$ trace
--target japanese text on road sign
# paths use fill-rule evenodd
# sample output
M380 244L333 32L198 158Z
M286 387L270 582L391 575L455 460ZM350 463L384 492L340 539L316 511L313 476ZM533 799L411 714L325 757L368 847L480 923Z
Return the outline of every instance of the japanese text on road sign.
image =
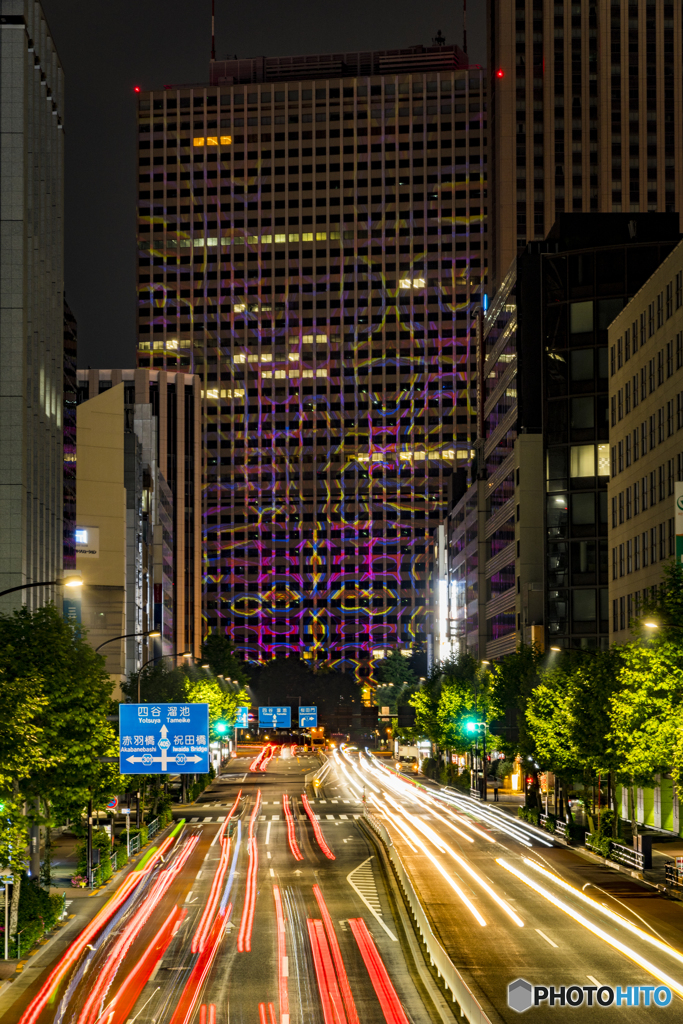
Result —
M317 706L302 706L298 708L299 714L299 727L302 728L317 727Z
M287 706L278 707L274 706L268 706L264 707L259 707L259 727L264 728L291 728L291 707Z
M183 772L209 773L209 726L208 703L188 703L169 704L148 703L119 706L120 774L161 774Z

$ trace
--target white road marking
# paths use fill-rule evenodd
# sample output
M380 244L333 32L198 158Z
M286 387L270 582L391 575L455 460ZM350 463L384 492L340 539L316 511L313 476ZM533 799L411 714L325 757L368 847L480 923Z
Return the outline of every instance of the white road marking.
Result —
M273 877L275 876L275 873L273 868L270 868L270 876Z
M203 873L201 869L199 870L196 876L197 881L198 880L201 878L202 874Z
M399 941L382 919L379 897L371 865L372 856L363 862L347 876L347 881L393 941Z
M266 835L265 844L268 845L270 841L271 822L268 822L266 831Z
M559 948L557 944L546 935L540 929L536 928L537 933L550 945L555 948Z

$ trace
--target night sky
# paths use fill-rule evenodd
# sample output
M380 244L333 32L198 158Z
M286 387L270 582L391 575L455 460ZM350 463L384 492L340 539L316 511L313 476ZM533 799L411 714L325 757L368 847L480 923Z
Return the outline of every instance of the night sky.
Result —
M210 0L41 0L65 72L66 82L66 297L78 321L80 367L125 367L135 365L135 226L136 167L134 85L146 88L207 82L210 51ZM284 55L398 48L418 44L429 45L440 28L448 43L462 43L462 0L342 0L272 0L239 4L216 0L216 58ZM485 63L485 0L470 0L468 7L468 47L471 62Z

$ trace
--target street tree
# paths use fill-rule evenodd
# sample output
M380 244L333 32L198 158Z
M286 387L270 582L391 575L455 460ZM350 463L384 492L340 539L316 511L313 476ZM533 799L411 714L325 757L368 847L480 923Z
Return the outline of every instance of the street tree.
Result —
M30 803L32 820L37 824L51 821L51 803L58 798L79 815L90 797L100 802L120 789L120 777L114 766L102 762L116 753L115 733L106 719L112 709L111 695L113 684L105 669L104 659L89 646L81 628L66 622L52 604L32 612L24 607L9 615L0 615L0 662L6 687L22 686L22 680L40 680L40 690L32 683L32 727L38 727L37 746L43 755L17 783L22 797ZM16 916L20 886L14 886L12 916Z
M204 639L201 649L201 655L202 661L209 665L211 672L216 676L221 675L243 685L247 685L249 681L249 675L244 661L235 654L234 646L224 634L212 632Z

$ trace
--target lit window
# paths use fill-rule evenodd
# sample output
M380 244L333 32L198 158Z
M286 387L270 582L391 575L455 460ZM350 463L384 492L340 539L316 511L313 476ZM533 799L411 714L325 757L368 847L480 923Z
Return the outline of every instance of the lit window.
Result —
M193 145L196 147L203 147L205 143L204 137L196 137L194 138L193 139Z
M598 476L609 476L610 474L609 444L597 444L597 456Z
M224 136L220 136L220 144L223 145L228 145L232 144L232 137L228 135Z
M206 145L209 146L217 146L218 144L218 138L216 137L207 137L206 141Z

